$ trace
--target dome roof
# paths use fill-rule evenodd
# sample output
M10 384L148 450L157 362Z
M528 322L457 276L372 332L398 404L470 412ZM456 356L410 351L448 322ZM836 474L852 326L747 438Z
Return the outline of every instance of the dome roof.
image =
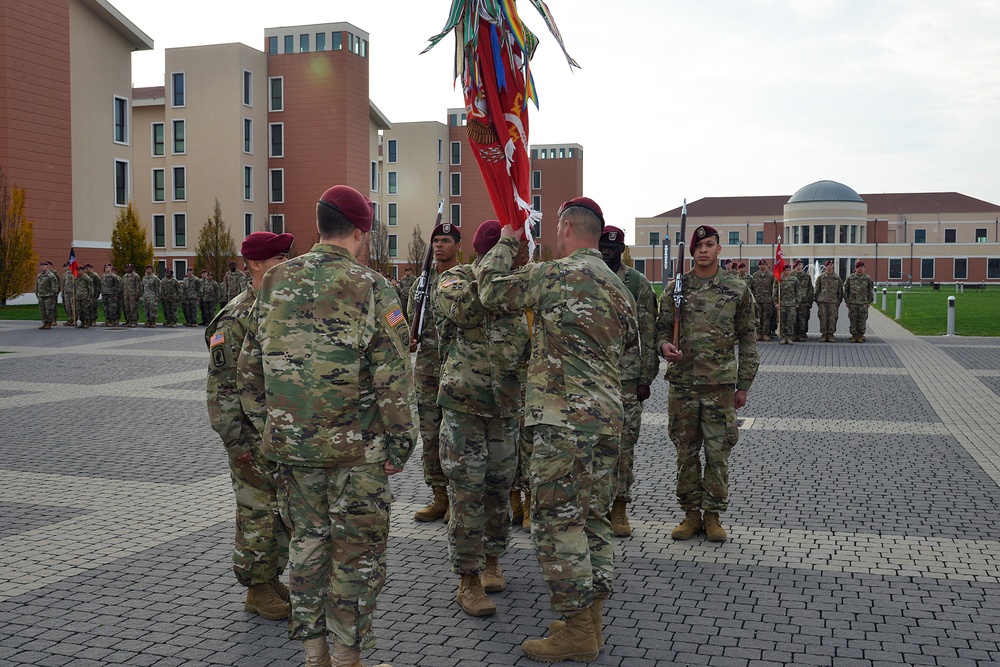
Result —
M788 200L787 204L809 202L828 202L832 201L861 202L865 201L853 189L846 185L830 180L821 180L802 187Z

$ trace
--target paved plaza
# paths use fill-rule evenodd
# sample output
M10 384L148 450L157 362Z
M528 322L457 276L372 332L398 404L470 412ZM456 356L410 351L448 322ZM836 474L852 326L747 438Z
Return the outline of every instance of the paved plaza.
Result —
M778 665L1000 665L1000 339L914 337L873 308L866 345L848 344L846 309L842 309L838 345L817 343L815 316L810 343L761 343L762 367L744 409L741 437L732 457L728 543L674 542L668 535L682 515L675 504L673 447L666 438L666 385L659 379L646 408L636 459L637 500L630 508L634 534L616 545L615 595L606 603L606 647L595 665L754 667ZM202 329L37 329L37 322L0 322L0 665L90 667L103 665L284 667L303 665L300 643L287 640L287 625L247 614L230 562L235 507L223 446L208 424L204 395L207 358ZM500 609L494 617L468 618L453 601L458 582L447 561L445 526L414 523L411 514L428 500L417 451L392 483L395 499L389 549L389 580L379 599L376 648L365 661L424 667L535 665L518 648L554 618L528 535L518 528L502 561L511 582L504 593L490 595Z

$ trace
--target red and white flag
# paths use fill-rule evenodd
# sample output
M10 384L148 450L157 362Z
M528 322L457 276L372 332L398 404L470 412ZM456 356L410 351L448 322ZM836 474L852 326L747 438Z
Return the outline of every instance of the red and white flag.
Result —
M778 236L773 269L773 273L776 280L781 280L781 275L785 267L785 262L781 245L781 240Z
M69 263L69 267L73 273L74 277L78 276L78 263L75 256L75 249L71 246L70 254L68 262Z

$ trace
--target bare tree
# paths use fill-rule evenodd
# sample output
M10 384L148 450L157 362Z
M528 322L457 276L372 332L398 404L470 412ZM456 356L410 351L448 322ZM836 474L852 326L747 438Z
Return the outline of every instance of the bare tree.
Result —
M428 244L423 238L419 227L415 227L413 233L411 241L408 245L408 249L407 260L410 266L416 272L420 271L426 256L428 248Z
M227 225L222 218L221 207L217 198L212 216L208 218L200 232L196 252L195 269L197 273L206 268L214 280L220 279L228 269L229 263L236 260L236 250L234 241Z
M371 268L385 275L390 275L391 269L391 264L389 242L387 226L383 224L380 220L376 219L371 227L369 254L367 265Z
M12 191L9 191L5 175L0 170L0 306L6 306L7 300L15 298L31 289L37 256L34 250L33 235L33 223L24 216L26 196L24 189L14 185Z

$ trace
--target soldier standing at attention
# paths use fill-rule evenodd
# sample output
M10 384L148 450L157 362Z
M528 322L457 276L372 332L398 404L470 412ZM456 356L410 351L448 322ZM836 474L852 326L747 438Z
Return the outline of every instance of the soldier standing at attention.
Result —
M94 269L92 264L85 265L85 270L93 285L93 295L91 299L91 306L90 321L92 326L96 326L98 319L98 301L101 296L101 289L102 285L101 278Z
M839 307L844 298L844 285L834 271L834 260L828 260L825 265L824 272L817 277L815 289L815 300L818 305L818 312L821 333L820 342L836 342L835 335L839 313Z
M722 542L728 539L719 515L728 509L729 456L738 439L735 411L746 404L748 392L759 366L755 337L753 298L743 283L719 271L718 257L721 252L718 231L704 224L693 231L690 247L695 267L683 276L683 296L678 348L672 344L674 322L673 281L663 291L657 325L657 346L668 363L665 379L670 383L668 404L669 433L677 451L677 497L686 519L672 531L672 539L688 540L704 529L709 541Z
M783 269L780 282L775 284L772 300L780 305L780 344L792 344L795 336L797 321L799 294L800 285L790 266L786 264Z
M771 340L770 335L772 328L772 312L774 305L774 291L776 282L766 260L761 259L758 263L758 270L753 276L753 288L752 292L756 306L756 312L759 325L756 340L767 342Z
M865 274L864 262L860 260L856 262L854 274L847 277L844 284L844 299L848 305L851 338L850 343L865 343L866 324L868 316L868 310L875 297L874 284L871 278Z
M209 349L207 400L211 425L222 439L228 458L237 508L235 542L232 559L234 572L239 583L247 588L245 609L272 621L286 618L290 615L289 590L279 579L288 561L289 533L279 514L275 474L276 464L265 458L260 449L260 435L242 409L237 383L237 362L247 329L247 322L263 275L267 270L285 260L294 238L291 234L276 235L270 232L253 232L242 242L241 253L251 266L253 281L242 293L235 296L208 325L204 336Z
M793 265L793 273L799 282L795 340L799 342L806 342L808 338L808 328L814 296L814 287L810 274L805 268L801 259L796 259Z
M53 271L51 262L44 261L40 262L40 269L36 279L35 293L39 306L42 325L39 329L50 330L53 324L57 323L58 296L60 287L60 281L58 275Z
M411 267L407 267L404 272L404 276L399 280L397 290L401 303L405 304L407 301L409 293L416 279L414 275Z
M388 476L401 472L417 441L412 418L412 381L407 322L394 291L380 274L356 262L368 251L374 214L371 201L349 186L335 186L324 192L317 205L318 242L309 252L271 268L262 279L238 363L241 401L263 439L260 447L267 458L277 463L291 518L290 573L292 608L289 637L302 641L308 667L331 667L327 635L332 639L334 665L361 667L360 652L376 643L371 624L378 593L384 585L391 496Z
M235 261L229 262L229 270L224 277L221 286L223 306L227 303L241 293L244 288L241 284L242 282L242 274L237 269L237 265Z
M520 231L504 226L499 243L482 259L477 269L480 297L486 307L510 312L531 309L534 314L525 403L525 425L532 428L534 439L530 470L532 538L554 609L567 619L552 624L549 637L522 642L522 650L531 659L548 662L596 660L603 642L602 623L603 602L613 591L614 540L609 516L614 470L622 432L623 412L619 371L626 346L639 344L634 301L628 290L605 264L597 248L605 224L600 207L590 198L580 197L564 203L559 210L556 243L558 260L531 264L511 274L512 263L519 250Z
M507 549L510 527L509 497L517 466L520 422L522 380L529 353L528 325L524 311L505 313L486 310L479 298L474 265L459 264L442 274L437 285L435 310L442 358L440 386L437 402L441 406L440 451L442 470L449 482L450 518L448 529L449 553L454 572L462 576L456 597L460 607L473 617L494 614L497 608L485 593L504 591L507 582L498 559ZM486 254L500 239L500 222L493 220L482 222L472 242L479 258ZM525 242L514 267L523 266L529 257Z
M139 312L139 301L143 293L142 277L139 277L133 264L126 265L126 272L122 279L125 310L125 327L136 327L138 324Z
M627 349L620 366L624 420L619 457L615 470L612 494L611 523L615 537L625 537L632 534L625 506L633 501L632 488L634 481L634 449L638 439L641 425L642 404L650 395L650 386L655 379L660 364L655 349L655 333L657 314L656 296L648 280L636 270L622 263L621 259L625 248L625 231L616 227L606 225L600 239L599 249L606 264L622 281L635 300L640 342L640 347Z
M201 274L200 288L201 324L205 326L213 319L218 308L218 304L220 293L220 285L213 278L206 269L202 269Z
M145 313L145 327L151 328L155 327L158 316L158 308L160 293L160 279L154 274L151 266L147 266L142 281L143 292L142 293L142 301Z
M79 271L74 280L74 293L76 300L76 309L80 322L79 328L87 329L91 327L93 323L92 316L92 302L94 293L93 282L87 272L85 267L83 271Z
M101 277L102 291L104 304L105 320L104 326L109 327L117 325L120 314L121 303L119 298L119 294L121 290L121 278L115 274L111 264L106 264L104 268L104 273Z
M201 289L200 284L200 280L194 275L194 269L189 267L183 280L182 287L182 306L185 318L184 327L193 327L197 325Z
M74 284L75 278L68 261L64 265L65 270L61 278L62 295L64 309L66 314L66 321L63 326L75 326L77 318L75 308L75 297Z
M747 286L751 291L752 295L753 283L753 277L748 273L747 266L746 262L740 262L738 266L738 276Z
M436 294L439 275L457 265L457 255L461 245L461 229L449 223L441 223L432 230L431 243L435 264L428 277L427 294L424 310L423 327L419 340L411 341L410 352L417 352L414 373L422 450L423 473L426 484L431 487L433 495L431 503L414 514L414 520L422 522L434 521L443 517L448 521L449 499L447 489L448 481L442 470L439 443L442 412L437 402L439 390L441 361L439 354L439 338L436 326ZM416 282L409 293L406 313L409 322L416 316L415 305Z
M182 288L181 284L174 276L172 269L165 269L165 277L161 280L160 289L163 304L164 320L163 326L172 328L176 326L178 321L178 307L180 300Z

